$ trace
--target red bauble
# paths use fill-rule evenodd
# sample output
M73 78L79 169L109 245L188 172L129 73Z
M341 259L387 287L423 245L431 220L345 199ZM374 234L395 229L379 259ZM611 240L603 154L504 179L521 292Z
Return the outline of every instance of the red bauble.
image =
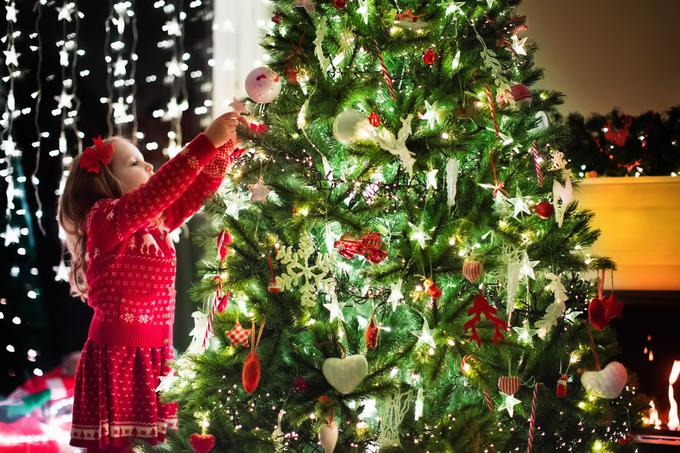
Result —
M556 397L559 398L566 398L568 392L567 383L568 381L567 374L562 374L560 378L557 382L556 391Z
M598 297L594 297L589 304L588 309L588 315L590 323L598 330L602 330L606 326L608 321L605 314L605 307L603 301Z
M293 383L293 387L296 392L301 393L305 391L307 389L308 385L305 380L301 376L297 376L294 380Z
M614 318L621 318L622 314L623 304L619 302L614 294L610 294L610 295L603 298L602 300L605 310L605 317L607 321L609 321Z
M554 213L554 206L548 200L544 200L535 205L535 211L538 216L542 219L547 219L551 218Z
M213 448L215 443L215 437L210 434L199 434L195 433L190 436L190 444L193 450L197 453L206 453L210 452Z
M281 22L282 18L282 16L278 14L275 14L272 18L271 20L275 23L278 24Z
M443 293L434 280L430 279L428 279L424 281L424 286L429 296L435 301L441 297Z
M433 48L429 48L425 54L423 56L423 62L428 65L433 65L435 62L437 57L435 52Z
M333 4L336 9L340 10L345 8L347 3L346 0L333 0Z
M526 85L522 84L518 84L511 87L511 95L514 101L519 102L523 104L527 104L527 105L531 103L531 93L529 89Z
M244 390L248 393L253 393L256 389L259 383L261 372L259 357L257 353L253 350L248 354L244 363L242 374L242 382Z
M379 326L378 326L374 316L372 316L368 326L367 327L365 333L365 337L367 349L376 349L378 345L379 330Z
M375 127L378 127L380 124L380 118L373 110L370 115L368 119L370 124Z

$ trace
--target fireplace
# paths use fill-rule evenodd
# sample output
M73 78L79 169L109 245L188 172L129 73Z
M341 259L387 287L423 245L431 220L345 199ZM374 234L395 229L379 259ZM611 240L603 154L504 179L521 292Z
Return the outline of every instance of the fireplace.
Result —
M617 331L622 352L621 360L629 370L637 376L640 391L648 396L651 405L642 420L644 428L634 431L635 442L639 444L641 453L680 451L680 428L678 420L678 402L680 402L680 328L680 292L628 291L620 291L616 294L625 304L622 319L616 321L613 326Z

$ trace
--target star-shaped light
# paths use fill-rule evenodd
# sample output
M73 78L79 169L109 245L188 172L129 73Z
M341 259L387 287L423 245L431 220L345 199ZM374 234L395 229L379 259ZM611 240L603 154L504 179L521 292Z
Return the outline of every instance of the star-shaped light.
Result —
M512 395L508 395L504 393L500 392L505 398L503 402L498 406L498 411L506 410L511 418L514 414L514 406L522 402L517 399Z
M21 151L17 150L16 146L16 142L14 142L11 136L2 141L0 145L0 149L4 151L5 156L10 157L21 157Z
M440 115L440 109L437 108L437 103L435 102L431 104L426 100L425 103L425 108L426 112L421 115L421 119L428 121L428 127L431 128L435 127L435 125L441 122Z
M54 99L58 101L58 109L68 108L68 109L72 108L72 100L74 96L73 94L69 94L65 91L62 91L60 95L61 96L55 96Z
M20 232L20 228L16 227L12 227L8 224L4 233L0 233L0 237L4 238L5 241L4 244L5 247L13 243L17 243L18 244L20 240L19 237Z
M14 3L13 3L8 6L4 7L6 8L6 21L8 22L12 22L16 23L17 21L17 14L18 10L15 8Z
M466 3L462 2L451 2L447 7L445 13L448 17L448 15L459 13L458 14L464 15L464 12L461 7Z
M251 194L251 202L266 202L268 194L271 192L271 187L264 184L264 180L262 176L260 176L256 184L249 184L247 187Z
M51 267L55 271L55 276L54 280L58 282L59 281L69 282L69 268L62 259L58 266Z
M22 53L17 53L14 46L12 46L6 51L2 51L5 55L6 59L6 64L7 66L11 65L18 66L18 58L21 54Z
M181 30L179 24L176 19L177 18L171 18L173 19L167 22L162 26L162 30L167 32L166 33L170 36L181 36Z
M517 334L517 340L523 344L529 346L533 346L533 342L532 337L538 334L538 330L532 329L530 328L529 321L525 318L521 327L513 327L513 329Z
M390 294L387 300L391 305L394 312L400 301L404 299L404 296L401 290L403 282L404 281L401 279L391 285L390 290Z
M535 279L534 267L541 261L537 260L530 260L525 249L522 259L520 263L520 276L524 276L533 279Z
M123 122L127 114L127 110L128 106L124 101L122 97L119 97L117 101L112 104L113 110L113 115L117 122Z
M426 319L423 320L423 325L420 332L412 332L418 339L418 344L427 344L434 348L436 347L435 341L433 335L437 330L437 329L430 330L429 325Z
M167 75L170 77L181 77L183 73L182 67L181 63L177 61L177 59L173 57L170 61L165 63L165 64L167 68Z
M61 8L57 7L58 13L58 21L65 20L68 22L72 22L72 15L75 9L76 5L75 3L68 3L62 7Z
M430 169L426 174L426 189L427 189L431 188L436 190L437 188L437 181L436 177L439 170L437 169Z
M424 249L426 241L430 240L432 238L423 230L422 223L419 227L414 225L413 223L409 222L409 225L413 230L410 237L410 240L418 242L419 246Z
M114 65L114 76L124 76L126 73L126 66L128 62L127 60L123 59L119 56L117 60Z
M511 38L511 46L515 53L525 56L527 55L524 47L526 43L527 39L526 37L520 40L518 39L517 35L513 34Z
M325 308L329 309L330 315L330 322L332 322L336 319L340 319L342 322L346 322L342 311L343 306L344 308L344 304L339 302L335 297L332 302L323 304Z
M367 0L359 0L359 8L357 8L356 12L362 16L366 25L368 24L368 4Z
M163 117L163 121L168 121L180 118L182 114L182 112L188 108L188 104L186 100L184 100L178 104L176 97L172 97L166 107L166 111Z
M529 206L526 202L524 197L522 197L521 193L518 188L516 193L516 197L510 199L510 202L514 205L514 210L513 217L517 217L521 213L523 212L527 214L530 214Z

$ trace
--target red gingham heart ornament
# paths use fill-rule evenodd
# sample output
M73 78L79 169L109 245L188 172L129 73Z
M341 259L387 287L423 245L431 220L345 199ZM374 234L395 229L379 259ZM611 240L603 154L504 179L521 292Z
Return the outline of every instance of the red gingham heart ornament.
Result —
M226 334L232 343L233 346L237 346L239 343L245 347L249 347L249 338L250 330L242 327L237 319L233 328L229 331Z
M498 380L498 387L501 392L507 395L514 395L519 388L520 384L520 378L517 376L501 376Z

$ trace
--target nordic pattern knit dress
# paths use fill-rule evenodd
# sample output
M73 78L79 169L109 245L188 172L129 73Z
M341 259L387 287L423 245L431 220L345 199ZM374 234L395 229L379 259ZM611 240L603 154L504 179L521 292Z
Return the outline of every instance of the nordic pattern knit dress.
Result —
M162 404L156 392L160 377L171 372L168 361L173 359L172 334L174 317L176 256L174 246L168 233L178 227L198 210L206 199L218 190L230 161L231 141L217 150L204 134L199 134L182 152L166 163L139 188L116 199L100 199L92 206L85 219L87 260L88 303L94 310L88 336L77 368L70 445L78 447L103 448L129 445L130 437L142 438L152 444L163 443L168 429L177 429L177 403Z

